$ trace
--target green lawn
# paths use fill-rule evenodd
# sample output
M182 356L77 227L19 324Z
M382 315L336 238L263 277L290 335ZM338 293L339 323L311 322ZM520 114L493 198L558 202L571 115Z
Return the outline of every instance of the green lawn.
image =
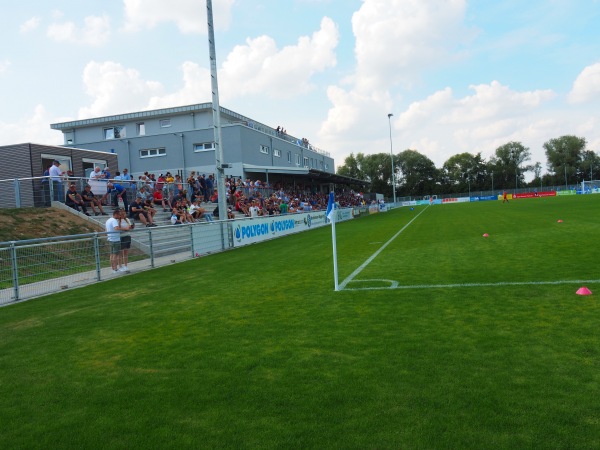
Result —
M376 282L348 283L348 290L333 292L331 228L323 228L7 307L0 310L0 448L408 448L412 449L467 448L600 448L600 282L587 283L594 296L575 296L579 283L511 285L507 283L600 279L597 252L600 195L565 198L518 200L506 205L497 202L406 208L337 225L340 283L419 213L424 212L356 276L355 280L396 280L402 286L486 283L490 286L349 290L355 287L382 287Z

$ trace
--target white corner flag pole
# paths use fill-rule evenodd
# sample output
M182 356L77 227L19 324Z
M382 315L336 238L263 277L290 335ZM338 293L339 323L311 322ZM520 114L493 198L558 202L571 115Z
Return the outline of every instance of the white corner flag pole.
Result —
M339 291L338 274L337 260L336 237L336 230L335 226L336 220L336 215L334 212L332 215L332 231L333 253L334 276L335 291ZM333 209L335 211L335 205Z
M335 222L336 224L335 204L334 195L331 191L328 204L327 217L331 222L332 232L333 263L334 267L334 279L335 291L339 291L338 275L337 258L336 237Z

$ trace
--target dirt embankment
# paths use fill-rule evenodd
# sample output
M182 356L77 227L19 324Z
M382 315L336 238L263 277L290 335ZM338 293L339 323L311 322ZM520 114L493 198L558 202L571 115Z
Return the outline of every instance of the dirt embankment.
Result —
M104 231L103 227L97 226L75 215L68 212L52 208L22 208L20 209L0 209L0 242L12 241L69 235L91 233L98 231Z

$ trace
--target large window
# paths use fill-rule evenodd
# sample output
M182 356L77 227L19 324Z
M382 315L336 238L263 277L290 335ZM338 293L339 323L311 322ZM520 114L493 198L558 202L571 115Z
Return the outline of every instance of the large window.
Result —
M204 143L194 144L194 152L200 152L214 150L215 148L214 142L206 142Z
M164 148L155 148L151 149L144 149L140 150L140 157L143 158L155 157L162 156L166 156L166 149Z
M126 136L126 131L125 126L113 126L115 127L104 128L104 139L108 140L111 139L116 139L125 138Z
M260 145L260 152L264 154L269 154L270 146Z

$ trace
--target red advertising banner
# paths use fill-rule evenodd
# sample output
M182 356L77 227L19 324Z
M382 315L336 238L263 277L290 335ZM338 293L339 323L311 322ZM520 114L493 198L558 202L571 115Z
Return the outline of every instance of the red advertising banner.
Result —
M541 192L529 192L525 193L513 194L513 199L527 198L548 197L552 197L556 196L556 191L545 191Z

